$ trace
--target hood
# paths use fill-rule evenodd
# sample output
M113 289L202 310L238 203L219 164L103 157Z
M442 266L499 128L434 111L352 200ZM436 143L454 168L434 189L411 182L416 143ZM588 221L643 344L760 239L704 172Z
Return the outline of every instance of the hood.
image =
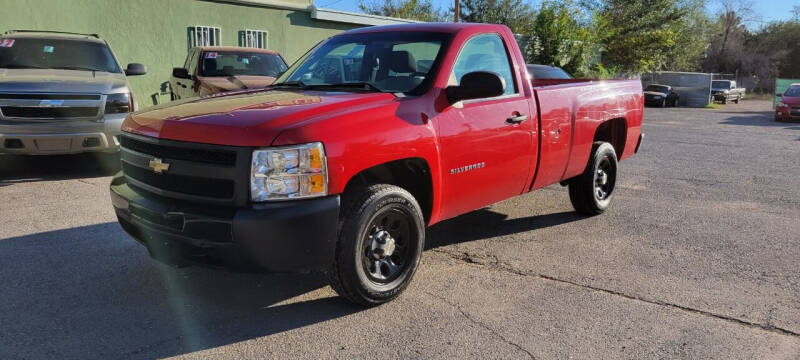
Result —
M275 81L275 77L263 76L255 76L238 75L234 76L214 77L197 77L202 87L204 84L210 88L216 88L225 91L241 90L248 89L263 88L271 84Z
M117 74L113 73L73 70L51 69L0 69L0 92L41 92L64 93L95 93L106 94L120 91L127 87L125 75L121 73Z
M395 98L393 94L384 93L265 90L232 92L172 102L135 113L128 117L122 125L122 130L146 136L182 141L235 146L269 146L282 130L303 123L323 119L372 106L391 103Z
M780 101L790 106L796 106L800 105L800 97L791 97L783 96Z
M645 95L658 96L666 96L667 94L661 92L651 91L645 91L644 93Z

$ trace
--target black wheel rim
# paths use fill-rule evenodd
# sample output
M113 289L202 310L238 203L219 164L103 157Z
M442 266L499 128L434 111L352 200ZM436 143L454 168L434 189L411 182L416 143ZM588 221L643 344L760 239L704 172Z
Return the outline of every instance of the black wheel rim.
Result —
M410 267L413 240L411 216L401 209L393 207L380 212L371 220L364 235L363 244L361 250L362 265L364 272L371 281L381 284L389 283L395 280L405 272Z
M598 200L603 201L608 199L613 191L615 182L615 168L611 161L605 156L598 164L594 177L594 195Z

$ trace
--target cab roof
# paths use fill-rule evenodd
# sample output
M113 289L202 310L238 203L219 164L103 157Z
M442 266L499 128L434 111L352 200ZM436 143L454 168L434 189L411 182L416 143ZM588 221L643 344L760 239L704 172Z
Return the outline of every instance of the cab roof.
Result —
M75 40L80 40L101 43L106 43L96 34L85 34L64 32L37 30L11 30L5 32L1 37L6 38L23 39L27 38L38 39L52 39Z
M344 32L343 34L359 34L368 33L391 32L434 32L449 33L453 34L466 29L482 28L488 31L494 30L499 31L506 28L504 25L491 24L458 22L460 23L413 23L375 26L355 29Z

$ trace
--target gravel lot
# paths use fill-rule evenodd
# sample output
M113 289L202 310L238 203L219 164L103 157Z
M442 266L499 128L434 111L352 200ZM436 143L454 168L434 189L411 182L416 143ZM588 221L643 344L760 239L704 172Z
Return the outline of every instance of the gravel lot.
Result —
M243 274L192 267L177 269L158 264L117 225L106 188L116 167L112 158L100 156L36 157L0 157L0 358L158 358L175 356L193 358L667 358L800 358L800 124L774 123L768 102L748 101L718 109L646 109L644 130L648 137L638 155L622 163L615 203L605 215L588 218L574 214L563 187L554 186L438 224L429 230L422 266L410 288L397 301L365 311L338 298L319 274Z

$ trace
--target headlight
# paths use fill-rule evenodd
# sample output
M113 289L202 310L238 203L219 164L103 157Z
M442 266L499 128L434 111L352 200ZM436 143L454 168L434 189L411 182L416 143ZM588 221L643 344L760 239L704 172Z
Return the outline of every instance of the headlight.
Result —
M307 198L327 195L327 167L325 153L322 143L316 142L309 144L253 150L251 166L251 201L258 202L277 200Z
M725 94L729 94L730 92L730 90L724 90L723 93Z
M132 99L129 93L117 93L107 95L105 109L105 114L118 113L126 113L131 112L133 108Z

